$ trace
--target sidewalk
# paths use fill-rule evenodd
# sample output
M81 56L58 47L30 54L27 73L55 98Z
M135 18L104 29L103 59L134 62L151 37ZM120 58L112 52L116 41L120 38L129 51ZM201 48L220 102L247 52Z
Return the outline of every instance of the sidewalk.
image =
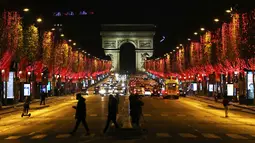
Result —
M207 101L211 101L210 103L212 103L212 101L215 103L215 101L214 97L204 96L187 96L187 97L192 99L201 101L202 99L205 103ZM232 106L240 108L249 110L254 111L255 111L255 106L240 105L239 103L235 102L230 102L230 106L231 104ZM217 103L221 104L223 110L223 108L222 103L223 99L218 99Z
M40 104L40 99L35 99L32 101L31 102L30 106L30 110L36 110L46 108L50 106L49 104L57 101L61 101L65 99L66 99L67 96L72 96L70 95L66 95L62 96L54 96L46 98L46 105L40 105L39 102ZM23 106L24 104L25 103L22 102L18 103L14 105L7 106L3 106L1 110L0 108L0 115L2 115L18 111L23 110Z

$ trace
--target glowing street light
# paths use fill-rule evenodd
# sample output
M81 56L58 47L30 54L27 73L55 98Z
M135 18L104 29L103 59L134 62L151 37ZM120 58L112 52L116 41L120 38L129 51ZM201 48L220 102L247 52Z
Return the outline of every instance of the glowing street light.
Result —
M55 31L55 28L50 29L53 31Z
M204 31L206 29L204 28L200 28L201 31Z
M37 22L40 23L42 22L42 19L41 18L37 18Z
M77 43L73 43L74 47L76 44Z
M181 43L180 46L183 46Z
M70 39L67 41L72 42L72 40Z
M62 37L64 37L64 34L59 35Z
M29 9L28 8L24 8L23 11L25 12L29 12Z
M177 49L179 49L178 45L176 48Z
M194 35L198 35L198 33L196 32L194 32Z
M186 40L191 41L191 39L189 38Z
M215 17L214 22L219 22L219 20L220 19L216 18Z
M227 13L231 13L231 10L227 9L229 10L226 10Z

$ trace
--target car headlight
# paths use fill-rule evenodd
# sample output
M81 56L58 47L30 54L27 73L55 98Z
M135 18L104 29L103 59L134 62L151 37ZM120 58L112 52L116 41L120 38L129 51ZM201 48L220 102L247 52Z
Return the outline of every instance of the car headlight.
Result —
M107 92L104 90L100 90L99 93L101 94L105 94Z

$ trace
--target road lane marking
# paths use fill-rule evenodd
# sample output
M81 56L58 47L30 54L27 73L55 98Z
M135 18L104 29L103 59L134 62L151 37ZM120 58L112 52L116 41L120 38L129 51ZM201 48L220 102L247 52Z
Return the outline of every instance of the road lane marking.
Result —
M32 137L30 138L32 139L41 139L47 136L46 134L38 134L40 135L36 135Z
M144 114L142 115L146 117L153 116L151 114Z
M194 135L189 133L181 133L179 134L181 137L188 138L196 138L198 137Z
M167 133L157 133L156 136L159 137L172 137Z
M57 138L67 138L71 136L70 134L60 134L55 137Z
M33 135L37 132L32 132L27 135Z
M22 136L10 136L4 139L8 140L15 140L20 138Z
M229 137L235 139L249 139L245 137L237 134L225 134Z
M167 114L161 114L161 116L165 117L169 115Z
M99 115L96 114L90 114L91 117L95 117Z
M208 133L202 133L202 134L205 138L216 139L222 139L220 137L214 134Z

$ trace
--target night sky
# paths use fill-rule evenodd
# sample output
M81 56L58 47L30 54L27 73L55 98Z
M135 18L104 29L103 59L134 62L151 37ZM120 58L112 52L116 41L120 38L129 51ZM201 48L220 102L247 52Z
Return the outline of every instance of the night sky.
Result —
M100 24L157 24L157 29L154 41L155 45L154 46L156 56L161 56L165 53L170 51L178 44L186 42L188 37L192 38L193 33L203 27L209 30L213 25L213 18L220 18L225 16L225 10L236 4L238 4L239 9L246 9L250 6L254 5L252 0L244 0L240 1L228 0L185 0L187 1L181 0L176 1L174 0L170 0L163 2L156 1L130 0L125 1L121 0L103 0L99 1L95 0L50 0L1 0L0 3L1 8L21 10L25 7L31 8L31 13L35 16L40 16L45 19L44 23L48 25L48 27L55 23L62 23L64 32L67 37L74 40L79 44L78 46L83 48L91 54L102 58L104 54L101 44L100 29ZM53 12L62 11L79 11L82 10L92 11L96 14L87 16L63 17L53 17ZM164 42L160 43L162 36L166 37Z

